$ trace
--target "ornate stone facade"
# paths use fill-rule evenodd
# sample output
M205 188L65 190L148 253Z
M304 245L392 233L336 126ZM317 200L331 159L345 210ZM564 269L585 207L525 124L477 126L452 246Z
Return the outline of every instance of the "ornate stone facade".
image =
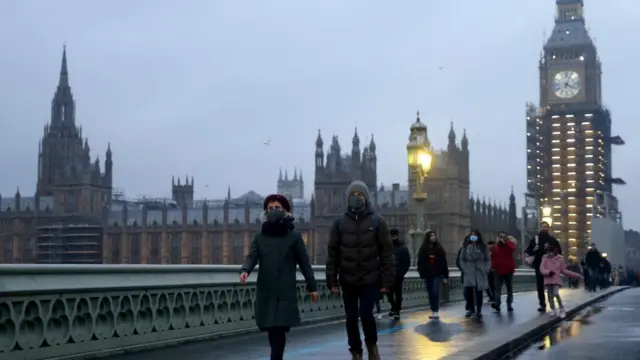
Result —
M103 173L98 161L91 161L89 144L75 120L75 105L69 81L66 51L63 51L60 79L52 103L51 122L47 126L39 148L37 191L35 196L24 197L18 190L13 197L0 197L0 263L68 263L83 264L94 263L117 264L239 264L248 250L251 237L260 230L260 216L262 209L262 196L252 192L233 199L229 188L227 198L219 200L194 201L194 178L172 179L171 199L126 201L112 192L113 157L111 149L107 149ZM308 203L301 199L292 199L293 210L304 239L308 239L311 227ZM278 184L291 190L295 196L303 192L302 175L296 173L293 180L283 179Z
M391 227L396 227L406 237L410 229L416 225L415 206L412 196L416 188L415 178L408 167L408 188L404 188L397 184L392 184L391 189L384 186L377 187L377 162L376 145L372 135L370 142L361 150L357 129L353 136L351 154L342 155L338 137L334 136L326 156L324 150L324 142L320 132L316 140L314 196L311 200L313 233L312 240L316 263L323 263L326 256L326 249L330 228L336 217L344 213L346 199L345 192L350 182L357 179L365 182L369 187L377 210L386 220ZM429 197L425 203L425 223L429 229L436 230L452 261L460 244L470 229L480 229L486 239L493 238L503 229L517 236L518 229L515 196L511 194L508 207L470 196L469 157L469 142L465 131L460 142L456 142L456 134L452 124L448 136L448 144L446 149L434 152L432 169L425 180L424 187ZM421 122L419 113L415 122Z

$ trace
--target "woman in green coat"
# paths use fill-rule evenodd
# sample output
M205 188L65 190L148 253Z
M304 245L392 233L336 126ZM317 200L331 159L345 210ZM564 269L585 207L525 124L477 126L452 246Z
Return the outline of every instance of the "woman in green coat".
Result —
M267 331L271 350L271 360L282 360L286 343L286 334L292 327L300 325L301 321L298 308L296 270L297 265L306 281L307 290L314 301L318 300L317 286L304 241L300 233L294 230L293 218L290 213L291 209L289 201L283 195L276 194L266 197L263 205L265 218L261 228L261 232L254 237L250 250L242 266L240 278L241 282L245 283L249 275L259 263L259 268L256 289L255 312L256 324L261 331Z

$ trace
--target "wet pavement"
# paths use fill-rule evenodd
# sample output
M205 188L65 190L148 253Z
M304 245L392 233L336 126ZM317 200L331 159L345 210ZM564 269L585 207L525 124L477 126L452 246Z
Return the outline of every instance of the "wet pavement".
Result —
M523 352L513 358L520 360L557 359L612 359L640 359L640 288L633 288L617 294L604 301L584 310L581 314L573 319L564 322L532 344Z
M514 301L515 313L508 313L503 309L503 313L497 314L486 304L484 310L484 316L482 320L464 318L464 305L460 303L447 304L440 311L441 321L429 321L428 317L431 312L421 311L404 314L403 319L396 322L385 316L382 320L378 320L379 338L378 346L383 359L409 360L439 359L473 346L484 341L511 337L518 332L521 325L541 316L549 316L537 312L537 296L535 292L516 294ZM266 333L256 333L244 336L191 343L155 350L108 357L112 360L153 360L164 359L203 360L207 359L242 360L250 359L269 360L269 349ZM340 321L327 324L296 328L289 334L285 358L298 360L313 359L340 359L349 357L344 322ZM582 290L561 289L561 293L568 310L594 296Z

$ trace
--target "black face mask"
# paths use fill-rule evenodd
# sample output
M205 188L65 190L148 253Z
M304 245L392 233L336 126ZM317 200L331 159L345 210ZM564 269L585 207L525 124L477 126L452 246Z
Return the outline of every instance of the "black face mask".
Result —
M358 212L364 210L365 206L366 206L366 202L362 200L362 198L358 196L350 196L348 199L348 205L350 210L354 212Z
M273 211L268 211L266 215L266 220L271 223L275 223L279 222L286 217L286 212L282 210L271 210Z

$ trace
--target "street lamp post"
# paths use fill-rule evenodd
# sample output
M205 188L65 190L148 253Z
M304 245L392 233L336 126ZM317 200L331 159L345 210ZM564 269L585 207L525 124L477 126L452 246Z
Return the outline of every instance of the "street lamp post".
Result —
M426 231L424 222L425 212L424 208L427 197L427 193L424 189L424 181L431 167L432 161L432 155L427 137L427 128L420 120L418 111L416 122L411 127L409 141L407 148L409 166L415 176L416 189L412 197L415 205L416 221L415 227L409 231L411 242L410 250L412 254L412 265L416 266L418 248L423 238Z

